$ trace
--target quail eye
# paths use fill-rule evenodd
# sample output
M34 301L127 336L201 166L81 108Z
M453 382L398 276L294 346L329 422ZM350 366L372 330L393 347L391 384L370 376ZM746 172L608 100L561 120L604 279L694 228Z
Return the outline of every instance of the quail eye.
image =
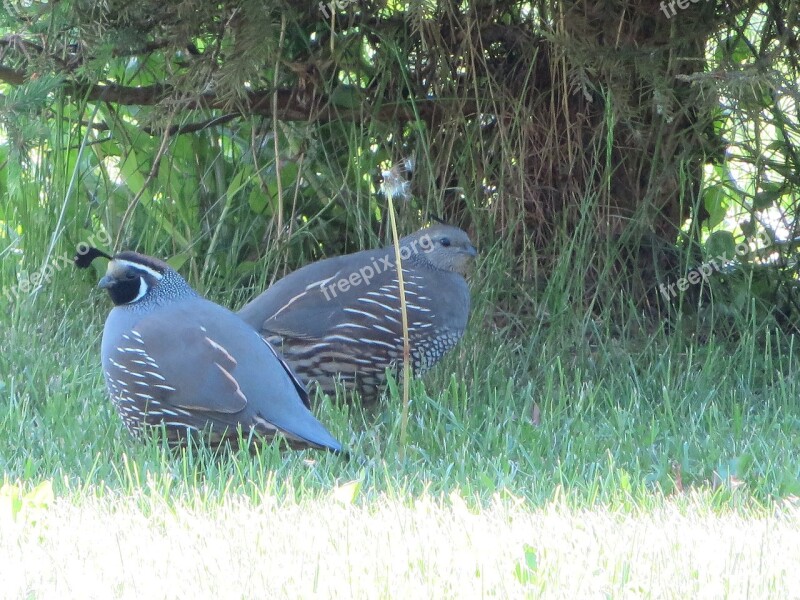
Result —
M131 281L139 278L139 275L135 273L127 273L125 276L125 280Z
M445 238L441 238L440 243L443 247L449 247L451 244L449 238L443 237Z

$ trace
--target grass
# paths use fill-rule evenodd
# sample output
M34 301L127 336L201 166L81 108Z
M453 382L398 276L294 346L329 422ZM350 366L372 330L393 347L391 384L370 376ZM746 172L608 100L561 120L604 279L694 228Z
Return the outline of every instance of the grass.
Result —
M414 381L407 444L400 452L401 410L397 392L376 410L367 411L322 400L317 414L351 450L350 460L312 451L284 453L270 446L255 456L238 454L216 457L203 450L174 455L156 443L140 444L129 438L106 397L98 362L99 340L108 302L87 277L62 269L39 294L2 308L5 351L0 358L0 460L6 484L0 498L0 593L4 597L256 597L260 596L445 597L789 597L796 586L799 477L797 359L793 340L752 328L735 345L693 343L675 335L612 335L602 320L558 314L515 337L493 325L488 277L497 270L490 256L474 277L476 307L470 331L453 355L422 381Z
M469 508L457 492L440 499L425 493L411 502L386 495L352 505L337 498L336 491L298 501L280 500L267 491L253 500L232 494L211 504L201 490L175 503L144 487L133 495L114 493L56 501L23 526L5 519L0 522L0 558L7 571L3 590L11 597L158 598L165 597L241 598L246 597L455 597L693 597L791 597L797 590L800 547L795 543L800 514L792 507L773 515L708 511L712 499L701 493L674 500L657 500L642 511L603 507L579 511L558 500L534 507L523 498L499 496L479 511Z
M606 121L588 138L585 119L564 119L559 102L575 90L568 72L551 96L513 92L537 88L537 75L525 66L513 86L473 83L495 121L463 117L462 103L438 131L379 124L379 119L321 124L251 122L173 138L153 178L147 177L166 138L141 133L155 113L57 103L46 111L48 88L13 95L0 130L0 259L0 598L221 597L576 598L797 597L800 466L798 355L795 339L769 329L746 302L718 302L736 321L658 322L625 305L619 251L609 247L660 222L663 180L672 191L696 190L697 155L659 157L674 135L654 130L655 154L639 153L645 169L625 168L612 157L626 142L625 101L596 85ZM370 412L323 399L315 412L350 451L350 460L312 451L213 456L202 448L174 455L156 443L138 444L128 436L106 395L99 365L99 341L110 301L94 287L97 278L67 265L74 245L110 231L128 246L170 258L198 289L220 303L240 306L251 295L237 284L253 280L255 293L287 264L300 264L320 249L378 242L372 229L385 207L373 194L378 164L417 151L416 199L399 212L406 232L426 213L468 215L482 259L473 279L474 312L465 340L435 371L413 384L406 440L397 386L383 404ZM34 295L19 272L44 273L50 268L50 280ZM632 196L616 185L624 171L634 174ZM126 232L119 227L134 198L141 199ZM198 122L209 115L182 113L179 123ZM258 153L265 148L289 169L279 168ZM374 80L380 91L401 71ZM110 132L87 128L87 122L110 125ZM291 236L275 224L285 217Z

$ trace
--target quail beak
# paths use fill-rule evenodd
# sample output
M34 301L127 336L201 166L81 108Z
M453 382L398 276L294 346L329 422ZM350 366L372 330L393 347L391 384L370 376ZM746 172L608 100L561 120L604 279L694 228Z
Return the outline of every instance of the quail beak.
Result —
M465 250L466 254L471 257L476 257L478 253L475 247L471 245L468 245Z
M98 283L98 287L102 289L108 289L112 287L117 281L117 275L119 275L115 261L112 259L108 264L106 272L104 276L100 279Z

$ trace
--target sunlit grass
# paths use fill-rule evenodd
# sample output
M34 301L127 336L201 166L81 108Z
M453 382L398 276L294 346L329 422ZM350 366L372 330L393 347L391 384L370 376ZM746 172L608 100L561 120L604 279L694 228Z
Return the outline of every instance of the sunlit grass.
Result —
M0 354L0 461L5 487L0 496L0 576L5 597L260 597L266 595L372 597L787 597L796 585L798 518L794 506L800 493L800 453L797 358L793 339L743 321L735 344L721 336L705 344L662 328L647 336L635 328L635 315L623 323L571 313L554 288L536 294L536 309L496 322L495 295L500 288L527 294L521 285L505 280L502 247L486 249L473 279L475 307L468 332L458 349L422 381L413 381L407 442L400 452L401 404L397 391L374 411L338 405L324 398L316 414L349 449L350 459L313 451L285 453L271 446L252 456L244 453L215 456L204 450L173 454L156 443L139 444L128 436L106 395L99 366L99 341L109 304L91 274L60 268L40 291L9 302L0 295L0 327L5 351ZM224 304L240 290L214 289L211 297ZM12 286L18 275L3 262L2 281Z
M175 502L145 488L128 495L107 490L93 497L72 489L45 507L27 514L27 522L0 515L0 556L4 597L135 598L349 597L514 598L522 597L789 598L800 584L800 545L796 544L800 514L797 509L713 511L714 497L702 493L667 500L659 496L635 510L601 506L579 511L558 500L534 507L523 499L500 494L480 510L471 509L455 491L445 498L424 494L412 501L383 494L367 502L339 500L335 490L315 498L286 501L264 492L253 499L231 494L211 504L201 491Z

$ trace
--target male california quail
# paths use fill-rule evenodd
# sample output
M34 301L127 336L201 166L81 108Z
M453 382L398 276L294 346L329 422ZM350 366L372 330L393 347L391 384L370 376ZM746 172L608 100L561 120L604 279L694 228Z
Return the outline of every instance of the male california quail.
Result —
M292 447L312 447L340 451L341 446L310 412L307 393L290 369L255 331L230 311L199 296L179 274L162 261L133 252L123 252L112 257L94 248L83 248L75 258L76 265L84 269L99 255L110 259L106 273L98 285L106 289L115 305L106 319L101 350L102 364L109 394L128 429L137 436L145 427L164 427L169 443L183 442L191 434L199 433L213 446L227 440L235 445L239 426L245 439L252 433L270 440L280 431Z
M403 336L394 246L383 248L330 258L304 266L281 279L239 311L239 316L255 328L282 353L295 372L305 381L317 381L325 393L335 395L334 381L339 377L347 390L357 390L364 404L376 401L386 380L385 371L402 363ZM459 341L466 327L470 304L470 292L464 276L477 253L467 234L459 228L436 224L400 240L413 372L420 374L430 368Z

